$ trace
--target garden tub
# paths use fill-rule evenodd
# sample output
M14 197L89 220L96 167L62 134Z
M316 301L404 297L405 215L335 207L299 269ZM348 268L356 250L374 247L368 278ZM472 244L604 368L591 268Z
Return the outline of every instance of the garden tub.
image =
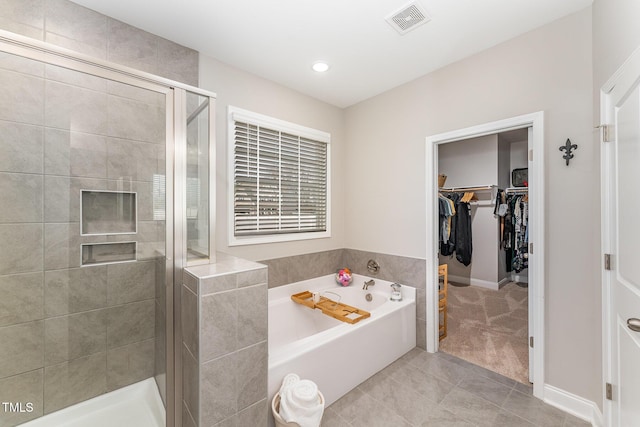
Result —
M408 286L401 286L402 301L390 301L391 282L374 278L375 284L363 290L364 283L372 278L354 274L351 286L343 287L337 284L333 274L269 289L268 294L268 331L269 347L268 390L270 399L276 394L285 375L289 373L299 374L300 378L314 381L324 396L326 407L416 346L416 289ZM291 300L291 295L304 291L319 292L322 296L370 312L371 316L354 324L343 322L324 314L319 310L300 305ZM371 301L367 301L366 294L371 294Z

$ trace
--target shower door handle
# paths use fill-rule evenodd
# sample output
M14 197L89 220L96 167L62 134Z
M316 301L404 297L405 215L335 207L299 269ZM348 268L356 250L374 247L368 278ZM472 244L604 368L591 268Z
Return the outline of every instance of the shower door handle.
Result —
M636 332L640 332L640 319L636 318L629 318L627 321L627 325L629 329Z

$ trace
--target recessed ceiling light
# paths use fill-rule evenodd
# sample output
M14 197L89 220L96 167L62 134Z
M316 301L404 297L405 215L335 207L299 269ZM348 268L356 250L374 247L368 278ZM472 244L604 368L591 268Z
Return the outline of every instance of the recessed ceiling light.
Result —
M313 70L320 73L325 72L329 69L329 65L326 62L320 61L313 63L312 68Z

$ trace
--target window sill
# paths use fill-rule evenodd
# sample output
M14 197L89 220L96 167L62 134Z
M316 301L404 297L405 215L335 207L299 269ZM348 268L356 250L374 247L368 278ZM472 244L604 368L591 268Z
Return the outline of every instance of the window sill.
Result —
M237 246L263 244L296 241L318 239L331 237L331 231L327 231L325 232L292 233L290 234L272 235L239 237L237 236L229 236L229 241L228 246Z

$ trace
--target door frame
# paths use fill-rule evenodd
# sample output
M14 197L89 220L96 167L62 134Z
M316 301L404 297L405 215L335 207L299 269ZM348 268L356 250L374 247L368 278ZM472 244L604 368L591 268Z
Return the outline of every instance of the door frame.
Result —
M433 353L438 351L439 342L438 329L439 318L438 305L438 227L437 223L438 213L438 204L428 202L437 200L438 191L436 178L438 169L438 146L445 143L494 134L522 128L531 128L528 144L529 184L529 198L530 202L529 217L529 241L535 247L529 257L529 308L529 336L534 337L533 358L530 362L530 376L533 380L533 395L543 399L544 375L544 346L545 342L544 331L545 320L544 315L545 242L544 193L545 184L544 175L544 112L540 111L532 113L452 131L427 137L425 150L426 160L426 198L427 202L426 217L426 314L427 321L426 334L427 351Z
M612 173L614 168L615 155L613 146L604 141L604 131L600 132L601 150L601 250L602 294L602 332L603 384L613 384L615 377L613 370L613 353L615 342L615 331L611 330L616 326L612 321L613 308L611 291L612 277L616 269L606 270L604 263L604 254L614 254L614 238L611 228L613 217L612 201L615 189L615 178ZM637 48L600 89L600 121L602 125L613 123L613 107L625 96L628 87L633 86L640 75L640 48ZM602 405L604 422L604 426L612 426L614 421L614 400L607 400L605 393L605 387L603 387ZM608 128L609 132L616 132L616 130Z

